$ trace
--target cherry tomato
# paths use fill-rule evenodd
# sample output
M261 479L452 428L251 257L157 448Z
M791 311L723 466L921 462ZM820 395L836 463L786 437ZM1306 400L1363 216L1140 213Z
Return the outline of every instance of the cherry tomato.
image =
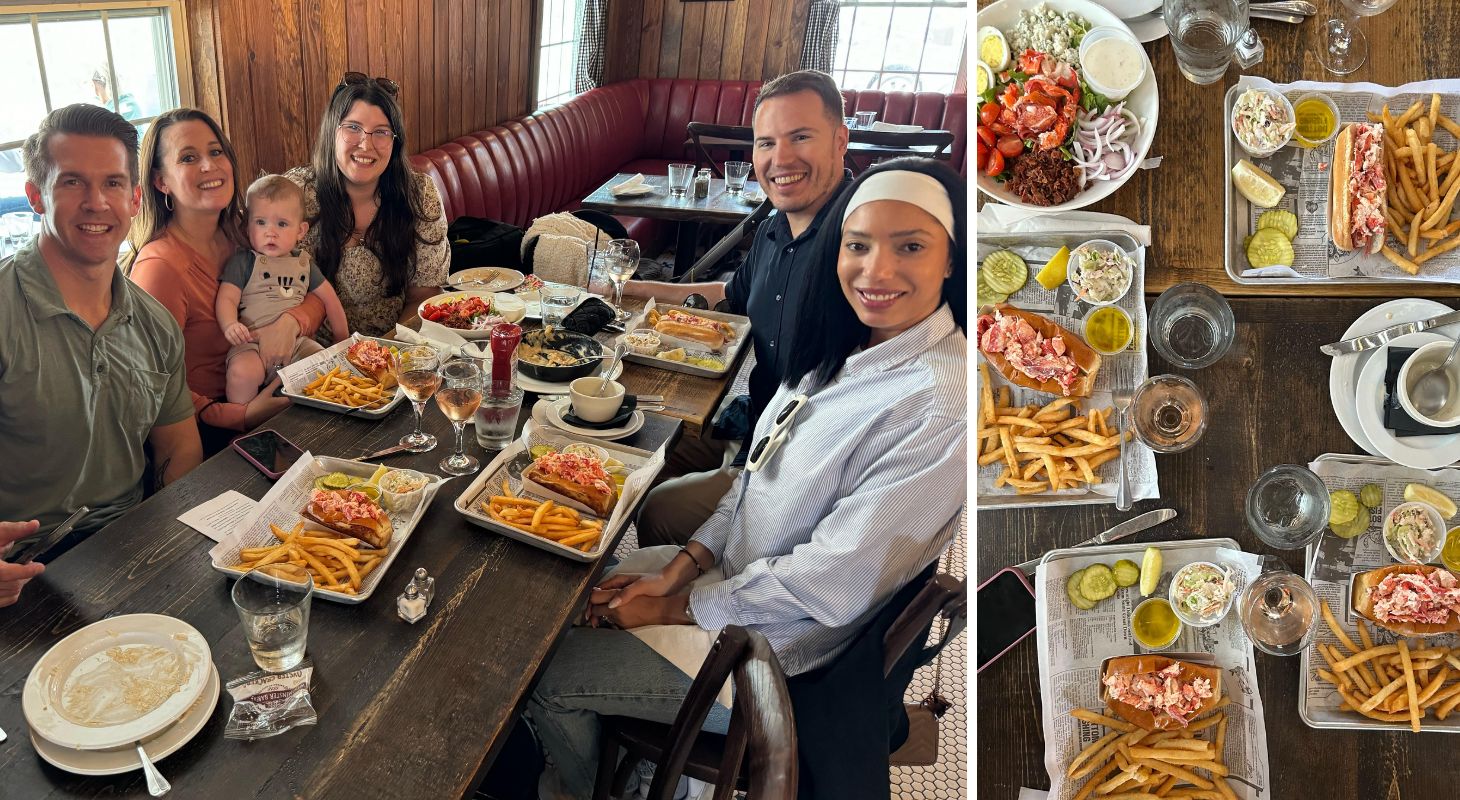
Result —
M995 146L997 138L994 131L990 128L982 126L977 127L978 138L986 145L990 147Z
M1016 136L1004 136L999 139L996 146L998 151L1006 158L1013 158L1018 156L1023 152L1024 148L1023 142Z
M986 125L990 124L996 120L1001 110L1000 106L997 103L989 102L982 105L979 110L979 119L981 124Z
M1001 122L996 122L989 126L989 130L994 134L1001 136L1006 136L1011 134L1014 132L1012 127Z
M994 149L990 151L988 160L984 168L984 174L990 177L994 177L1000 174L1004 171L1005 163L1005 159L1002 153L998 149Z
M977 158L976 165L977 169L981 171L987 163L988 154L992 148L986 145L982 139L977 139Z

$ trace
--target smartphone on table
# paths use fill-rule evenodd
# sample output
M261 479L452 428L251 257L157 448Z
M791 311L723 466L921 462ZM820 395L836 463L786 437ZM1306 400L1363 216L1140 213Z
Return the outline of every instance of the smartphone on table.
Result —
M250 463L271 480L276 480L291 468L303 455L302 450L272 429L262 429L240 437L232 441L232 447Z
M90 511L89 507L83 506L73 512L69 517L46 534L17 545L9 552L5 554L5 561L15 564L28 564L47 552L61 542Z
M1024 573L1017 567L1009 567L997 573L977 588L977 670L980 671L1006 653L1035 630L1036 623L1034 590Z

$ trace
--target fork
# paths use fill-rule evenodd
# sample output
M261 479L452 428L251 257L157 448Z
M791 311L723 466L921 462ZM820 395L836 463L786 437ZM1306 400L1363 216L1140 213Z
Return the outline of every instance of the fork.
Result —
M1112 401L1117 411L1119 443L1119 457L1118 461L1119 477L1116 505L1118 511L1128 511L1131 507L1130 488L1126 458L1126 422L1127 412L1133 400L1133 390L1128 388L1115 389L1112 395Z

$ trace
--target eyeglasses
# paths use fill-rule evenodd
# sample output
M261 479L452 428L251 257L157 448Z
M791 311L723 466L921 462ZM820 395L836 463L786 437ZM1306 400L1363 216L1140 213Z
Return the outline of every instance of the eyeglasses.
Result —
M771 430L756 444L747 460L746 467L747 472L757 472L765 466L780 447L789 438L791 425L798 412L809 402L809 396L805 394L798 394L789 401L776 416Z
M399 92L400 85L391 79L384 77L371 78L364 73L353 71L349 71L344 74L336 90L347 85L364 85L373 82L394 98Z
M368 131L356 123L347 121L340 124L338 128L346 145L352 147L358 145L367 134L371 137L373 145L380 150L390 147L397 136L388 129L379 129Z

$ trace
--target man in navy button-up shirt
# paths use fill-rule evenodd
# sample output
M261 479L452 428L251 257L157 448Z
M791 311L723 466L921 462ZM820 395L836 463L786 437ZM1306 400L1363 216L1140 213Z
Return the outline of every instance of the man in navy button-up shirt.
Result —
M801 70L766 83L758 93L752 126L754 137L752 158L757 179L776 210L760 225L745 260L729 281L689 284L629 281L625 294L656 298L658 302L680 303L690 292L704 295L713 306L724 299L730 312L749 316L756 364L750 377L750 430L774 393L785 372L786 355L794 337L794 326L812 260L811 243L830 203L851 179L843 165L849 136L843 120L843 97L828 74ZM657 487L647 499L638 523L640 546L682 543L708 518L740 469L736 466L724 466L726 442L706 437L682 441L670 458L667 471L684 475Z

